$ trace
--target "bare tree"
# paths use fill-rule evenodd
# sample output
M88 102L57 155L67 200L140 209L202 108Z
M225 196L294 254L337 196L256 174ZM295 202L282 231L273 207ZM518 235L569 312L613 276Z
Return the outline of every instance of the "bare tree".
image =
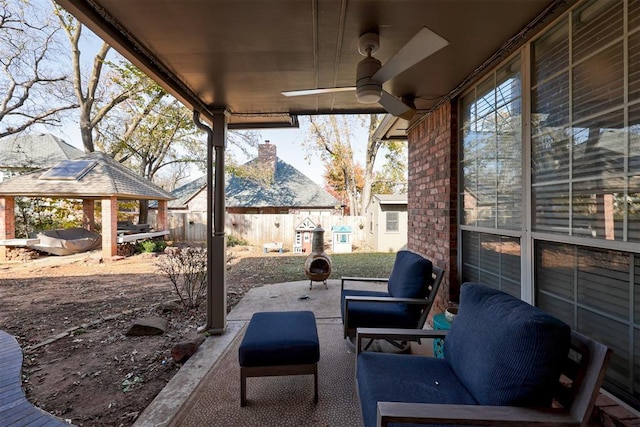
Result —
M80 46L84 26L52 1L53 6L62 28L67 37L71 51L73 86L79 107L79 121L80 131L85 152L91 152L95 151L94 132L98 125L108 114L113 108L141 91L148 89L147 85L151 80L140 73L140 79L128 78L122 78L118 84L106 84L104 80L109 80L104 66L108 63L107 56L112 48L106 42L102 42L97 52L93 58L92 66L88 76L84 77L81 58L82 54ZM113 78L117 79L118 73L125 69L123 67L118 70L114 71ZM126 77L133 77L133 74Z
M21 132L36 124L56 125L62 112L79 107L64 93L69 81L65 71L54 65L53 60L58 53L56 36L59 28L48 21L47 15L24 2L7 0L0 0L0 138Z

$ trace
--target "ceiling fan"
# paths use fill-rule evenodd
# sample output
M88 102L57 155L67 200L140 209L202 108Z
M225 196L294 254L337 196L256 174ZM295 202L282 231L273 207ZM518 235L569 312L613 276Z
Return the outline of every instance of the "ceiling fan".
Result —
M281 93L288 97L347 91L355 90L358 101L362 103L379 103L388 113L408 120L412 118L416 111L412 100L400 99L382 89L382 84L448 45L448 41L426 27L424 27L415 35L383 65L379 60L372 56L379 49L379 34L372 32L368 32L361 35L359 39L359 53L366 57L357 65L356 82L356 87L342 87L287 91Z

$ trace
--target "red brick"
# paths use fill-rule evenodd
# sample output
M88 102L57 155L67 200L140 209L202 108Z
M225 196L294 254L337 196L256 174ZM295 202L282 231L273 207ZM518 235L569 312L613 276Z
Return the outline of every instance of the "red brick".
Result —
M456 239L457 235L457 147L456 111L452 104L444 104L412 128L408 133L409 144L412 148L409 154L409 197L408 204L410 229L408 243L408 248L431 259L446 272L441 291L448 299L450 294L449 287L454 286L456 296L458 287L456 267L457 249Z

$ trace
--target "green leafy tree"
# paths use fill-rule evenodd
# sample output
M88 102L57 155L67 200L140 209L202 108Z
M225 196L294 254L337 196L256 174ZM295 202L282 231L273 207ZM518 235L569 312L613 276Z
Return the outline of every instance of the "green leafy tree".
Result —
M380 171L375 173L372 185L372 194L399 194L408 192L407 171L407 145L406 141L392 141L386 146L385 161Z
M382 190L386 192L392 190L391 186L386 187L376 186L376 181L392 180L399 183L399 176L404 177L400 180L405 183L406 162L398 162L399 158L406 149L406 145L396 142L388 142L377 140L374 134L384 116L372 114L356 116L310 116L309 121L309 136L307 143L312 153L319 154L325 166L325 178L328 190L340 199L346 201L347 208L351 215L357 216L363 214L370 203L372 192ZM357 161L354 156L355 151L353 144L355 132L359 129L366 137L363 164ZM386 149L385 163L380 174L375 172L376 161L383 147Z

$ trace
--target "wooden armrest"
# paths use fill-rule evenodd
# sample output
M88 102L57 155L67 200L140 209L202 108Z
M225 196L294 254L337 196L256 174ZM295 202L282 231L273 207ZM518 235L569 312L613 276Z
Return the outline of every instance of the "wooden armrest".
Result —
M413 341L424 338L437 338L444 339L449 331L447 330L435 330L413 329L385 328L357 328L356 333L356 354L360 353L362 349L362 339L386 339L404 341Z
M349 328L349 302L390 303L403 303L408 305L421 306L427 307L431 305L431 301L427 299L417 298L418 299L410 298L405 298L366 296L345 296L344 301L344 336L346 339Z
M444 424L494 426L509 426L544 425L573 426L581 424L565 410L552 408L532 408L504 406L455 405L449 404L431 404L396 402L378 402L377 409L377 427L383 427L391 423L428 424Z
M427 299L421 298L401 298L381 296L345 296L345 310L348 306L349 302L364 302L387 303L403 303L411 305L427 305L431 303L431 301Z
M361 277L352 277L346 276L348 277L341 277L341 290L345 289L344 288L345 281L373 282L386 283L387 283L389 279L387 278L383 278Z

